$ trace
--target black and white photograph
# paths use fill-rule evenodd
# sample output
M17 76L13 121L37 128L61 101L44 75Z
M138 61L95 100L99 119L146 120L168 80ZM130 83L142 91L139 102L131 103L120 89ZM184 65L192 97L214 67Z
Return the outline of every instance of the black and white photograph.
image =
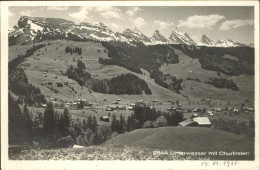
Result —
M12 161L56 160L115 161L138 161L142 160L153 161L200 161L201 168L215 161L222 166L236 166L241 161L255 162L259 157L259 141L255 138L259 136L259 94L257 94L259 86L259 47L258 40L259 33L258 3L251 3L251 5L201 5L197 6L166 4L155 3L151 7L148 3L142 4L121 5L96 3L79 5L54 5L46 3L42 5L13 5L9 3L6 7L6 29L5 34L7 51L1 58L1 64L5 64L6 80L2 79L7 85L2 92L1 102L6 102L5 111L1 116L6 115L7 160Z

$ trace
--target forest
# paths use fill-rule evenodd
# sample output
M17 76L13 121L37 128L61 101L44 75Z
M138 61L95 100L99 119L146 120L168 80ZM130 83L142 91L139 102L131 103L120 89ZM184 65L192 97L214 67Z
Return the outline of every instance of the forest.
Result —
M85 85L94 91L99 93L110 94L144 94L142 93L148 94L152 94L152 93L147 84L145 81L132 74L125 74L109 79L105 79L101 80L97 79L91 77L91 74L85 71L85 67L84 63L80 60L78 60L77 63L77 67L73 67L72 64L67 70L67 74L68 78L70 78L78 82L81 86Z

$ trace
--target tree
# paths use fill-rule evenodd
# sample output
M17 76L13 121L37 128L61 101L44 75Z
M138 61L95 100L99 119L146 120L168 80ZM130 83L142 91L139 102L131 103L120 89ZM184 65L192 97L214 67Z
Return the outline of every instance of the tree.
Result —
M153 124L154 127L164 127L168 125L167 122L166 118L163 116L158 117L157 119Z
M9 107L8 114L8 140L9 144L21 144L26 141L28 141L27 137L26 139L27 130L25 127L25 121L19 106L9 93L8 96L8 109Z
M84 118L83 123L83 130L86 131L87 129L87 124Z
M78 104L77 102L77 105L78 109L84 109L84 105L82 100L80 100Z
M46 107L45 111L44 112L43 124L43 128L45 139L48 142L53 142L55 133L55 126L54 111L53 104L50 102L49 102Z
M121 113L120 118L120 133L124 133L125 131L125 119L122 115Z
M82 123L79 119L75 119L77 120L75 121L73 126L74 130L76 136L82 135L83 133L83 127Z
M110 139L110 138L112 134L112 132L111 127L105 124L103 124L99 126L98 129L98 133L97 131L98 135L97 133L98 137L97 137L98 139L98 143L100 144L104 142L109 139Z
M115 131L118 133L122 132L121 131L120 126L120 121L116 119L116 117L114 113L112 116L111 124L111 128L112 132L116 132Z
M97 120L95 116L93 116L92 127L92 129L91 129L93 133L96 133L98 124L97 125Z
M64 137L68 135L69 135L69 130L71 119L69 112L67 108L65 108L63 113L60 117L59 121L58 122L58 132L60 133L59 135L60 137Z
M86 129L92 129L93 125L93 120L91 115L89 115L89 117L87 119Z
M131 131L131 119L128 115L125 127L125 130L129 132Z
M29 111L26 104L25 103L23 110L23 115L25 122L25 127L28 135L27 136L28 140L31 141L32 141L33 136L32 135L32 119L30 115Z

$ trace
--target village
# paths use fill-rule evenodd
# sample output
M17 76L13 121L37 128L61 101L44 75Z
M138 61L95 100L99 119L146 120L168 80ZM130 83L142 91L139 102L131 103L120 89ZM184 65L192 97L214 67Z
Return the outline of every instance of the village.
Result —
M70 102L59 102L56 98L50 97L49 100L53 104L54 108L58 109L62 109L67 108L68 110L79 111L83 111L83 113L90 111L95 112L99 118L100 122L111 122L110 117L115 113L120 113L124 116L129 116L133 111L136 105L144 104L152 109L153 107L158 111L169 112L176 111L182 113L184 117L184 121L180 122L179 125L180 127L191 126L207 127L211 128L211 120L222 117L231 117L244 115L249 116L254 114L254 108L245 106L244 104L241 105L229 103L225 106L219 106L221 103L214 102L210 99L201 99L200 101L194 102L189 101L188 103L182 104L178 101L174 101L170 99L167 99L163 101L159 101L156 99L149 101L139 100L131 103L127 100L125 101L119 98L114 101L109 101L105 98L102 103L96 103L90 102L85 99L78 99L74 101ZM45 108L47 104L43 104L39 107Z

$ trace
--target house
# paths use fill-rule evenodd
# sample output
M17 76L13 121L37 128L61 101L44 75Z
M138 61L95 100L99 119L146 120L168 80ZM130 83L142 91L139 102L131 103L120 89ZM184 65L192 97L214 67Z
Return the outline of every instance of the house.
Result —
M221 112L222 110L222 108L217 108L215 109L217 112Z
M197 122L192 121L194 120L188 119L179 123L179 126L183 127L188 126L197 126L198 125Z
M133 107L131 106L126 109L128 110L133 110Z
M105 109L107 110L105 111L113 111L113 109L109 107Z
M109 117L107 116L101 116L100 119L100 121L109 122Z
M239 112L239 109L235 107L233 110L235 112Z
M193 121L198 123L198 126L203 127L211 127L211 123L208 117L195 117L194 119L193 117Z
M213 111L209 110L208 113L209 114L213 114Z

